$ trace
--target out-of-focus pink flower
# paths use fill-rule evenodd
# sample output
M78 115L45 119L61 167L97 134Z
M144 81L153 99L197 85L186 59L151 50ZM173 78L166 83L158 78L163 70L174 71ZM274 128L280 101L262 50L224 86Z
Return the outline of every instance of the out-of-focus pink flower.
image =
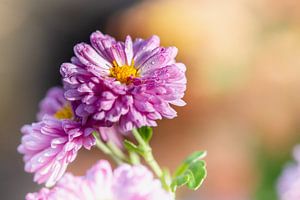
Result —
M83 147L90 149L95 144L95 140L92 135L93 129L83 125L79 119L75 119L71 106L68 102L64 100L62 88L54 88L49 90L46 96L42 101L41 105L41 109L38 114L39 122L24 126L21 130L23 134L21 141L21 143L18 148L19 153L24 155L23 159L25 163L25 172L34 173L34 181L40 184L45 182L47 186L52 186L62 177L69 163L73 161L76 158L78 150Z
M159 200L169 200L173 199L172 194L168 193L163 189L159 180L153 178L153 174L145 167L140 165L134 166L127 165L123 165L114 171L114 181L112 186L112 190L114 194L114 200Z
M112 171L110 164L106 161L100 161L90 169L84 177L76 177L70 174L66 174L52 190L42 189L37 193L28 193L25 200L61 200L65 199L80 200L172 200L174 199L173 195L168 193L162 188L159 180L153 178L152 174L148 169L141 165L131 166L125 164Z
M40 104L39 105L39 111L37 115L37 120L40 121L42 120L45 115L52 116L53 116L60 110L65 106L69 106L71 105L66 105L67 103L66 99L64 97L64 91L62 88L58 87L53 87L48 90L48 91L45 98L41 100ZM69 112L71 111L70 109Z
M83 43L77 44L74 48L74 52L76 56L71 59L71 63L64 63L61 67L61 72L66 91L64 96L70 101L77 102L76 114L81 117L86 118L90 116L96 121L104 123L109 126L116 122L123 132L130 131L133 127L150 126L156 126L156 120L164 118L174 118L177 112L170 105L182 106L186 103L182 100L186 88L185 65L174 60L177 54L177 48L173 47L164 48L160 46L160 42L158 36L153 36L147 40L137 39L134 41L127 35L125 42L119 42L107 35L103 35L100 31L96 31L91 36L91 45Z
M280 198L280 200L299 200L300 198L300 146L297 146L294 151L294 157L297 163L288 165L284 170L278 182L278 194Z

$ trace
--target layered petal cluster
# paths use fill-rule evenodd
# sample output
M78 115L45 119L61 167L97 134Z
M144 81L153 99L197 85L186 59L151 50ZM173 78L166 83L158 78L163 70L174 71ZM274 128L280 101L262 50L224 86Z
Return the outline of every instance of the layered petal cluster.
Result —
M278 182L278 194L280 198L280 200L299 200L300 198L300 146L297 146L294 151L294 156L296 163L288 165L284 170Z
M26 200L60 200L64 199L81 200L155 200L173 200L174 198L171 194L167 193L160 185L160 181L153 178L152 173L145 167L140 165L136 166L122 165L113 171L107 161L100 161L90 169L84 177L76 177L71 174L66 174L53 189L42 189L36 193L30 193L26 196Z
M116 122L123 132L130 131L133 127L150 126L156 126L156 120L164 118L175 118L176 112L170 105L182 106L186 103L182 100L186 88L185 65L174 61L178 50L174 47L161 47L159 39L156 35L146 40L136 39L134 42L128 35L125 42L120 42L109 36L97 31L90 36L90 44L83 43L77 44L74 48L75 57L72 58L70 63L64 63L61 67L61 73L66 91L65 96L69 101L76 102L76 115L85 118L90 117L94 120L102 122L109 126Z
M48 91L46 98L42 100L41 109L38 116L41 120L30 125L26 125L20 130L23 134L18 150L23 155L23 159L25 163L25 172L34 173L34 181L38 183L46 183L46 186L52 186L62 177L69 163L73 161L76 157L78 150L84 147L89 150L95 143L95 140L92 136L93 129L88 127L83 126L81 122L72 117L72 112L70 104L63 99L63 90L60 88L54 88Z

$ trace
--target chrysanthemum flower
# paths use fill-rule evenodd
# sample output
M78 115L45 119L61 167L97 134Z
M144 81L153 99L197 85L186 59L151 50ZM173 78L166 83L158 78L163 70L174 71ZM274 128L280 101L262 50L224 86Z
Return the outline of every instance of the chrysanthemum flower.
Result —
M142 165L132 166L125 164L112 171L110 164L106 161L100 161L90 169L84 177L76 177L71 174L66 174L53 189L42 189L37 193L28 193L25 200L60 200L64 199L81 200L174 200L173 196L164 190L161 186L159 180L154 179L152 173Z
M297 146L294 151L294 157L297 163L288 165L283 172L278 182L278 194L280 198L280 200L299 200L300 198L300 146Z
M133 127L150 126L156 126L156 120L164 118L175 118L176 112L170 105L182 106L186 104L182 99L186 88L185 65L174 61L178 50L174 47L160 47L158 36L153 36L147 40L137 39L133 42L129 35L124 42L120 42L109 36L97 31L91 35L91 45L84 43L77 44L74 48L75 57L71 58L71 63L64 63L61 67L61 72L66 90L65 96L69 101L78 102L78 106L76 109L76 115L83 117L91 116L95 120L105 122L108 126L116 122L122 131L130 131Z
M34 181L41 183L46 183L46 186L52 186L62 177L69 163L73 161L76 157L78 150L82 147L89 149L95 144L95 140L92 136L93 129L88 127L82 126L81 122L74 118L71 106L63 97L63 90L60 88L52 88L48 93L44 100L43 99L40 107L42 107L37 117L42 120L31 125L26 125L20 130L23 134L21 142L18 148L19 153L24 154L25 172L34 173Z
M74 118L73 113L70 102L69 104L64 97L64 91L62 88L58 87L54 87L49 89L44 99L42 99L39 105L39 111L37 115L37 120L40 121L42 120L44 116L53 116L59 119L70 119Z

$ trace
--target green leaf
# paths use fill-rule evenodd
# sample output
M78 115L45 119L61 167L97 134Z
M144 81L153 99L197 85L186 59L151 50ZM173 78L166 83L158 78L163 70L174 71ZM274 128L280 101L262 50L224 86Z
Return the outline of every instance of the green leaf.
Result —
M188 175L181 175L183 176L179 176L174 179L171 184L171 189L174 193L176 191L177 187L180 187L188 183L189 179L190 181L190 176Z
M148 142L151 140L153 133L152 128L151 128L147 126L142 126L144 127L139 128L138 131L143 139L146 143L150 143Z
M192 163L187 171L187 172L189 175L189 180L187 183L188 188L193 190L197 190L202 184L204 180L206 177L207 173L204 161L198 161L193 163Z
M183 164L178 167L175 173L175 176L179 176L185 172L192 163L200 160L204 158L207 154L207 152L205 151L197 151L193 153L184 160Z
M189 164L202 159L207 155L207 152L205 151L198 151L196 152L195 152L189 156L188 156L184 162L188 164Z
M200 152L196 152L191 155L186 159L185 160L182 165L179 166L174 176L171 186L172 191L175 192L176 188L182 186L186 184L189 189L196 190L200 187L206 177L207 174L206 165L205 161L201 160L201 159L205 157L206 153L207 152L203 152L199 151Z

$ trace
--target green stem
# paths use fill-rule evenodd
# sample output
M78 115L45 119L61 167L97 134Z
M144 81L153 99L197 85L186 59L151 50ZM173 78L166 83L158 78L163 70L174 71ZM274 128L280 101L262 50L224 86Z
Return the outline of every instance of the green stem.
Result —
M132 151L129 151L129 157L132 164L135 165L140 164L140 158L138 154Z
M164 173L155 159L152 153L152 149L149 144L150 143L145 142L145 141L140 134L136 128L135 127L132 131L133 134L139 145L139 147L142 152L140 153L150 167L156 175L160 180L164 189L170 192L171 192L171 189L169 184L165 176L166 174Z
M142 155L147 163L151 168L157 176L158 177L161 179L163 175L162 171L156 160L155 161L154 157L152 153L152 150L148 143L145 142L136 128L135 127L132 131L133 134L138 143L139 143L140 147L143 151L143 155Z
M106 144L107 146L115 156L119 158L124 161L129 163L129 161L127 157L119 147L114 143L110 141L109 140Z
M105 154L109 156L119 165L123 163L123 159L118 156L103 142L102 141L99 137L97 132L94 132L93 135L96 140L96 145L98 149L99 149Z

